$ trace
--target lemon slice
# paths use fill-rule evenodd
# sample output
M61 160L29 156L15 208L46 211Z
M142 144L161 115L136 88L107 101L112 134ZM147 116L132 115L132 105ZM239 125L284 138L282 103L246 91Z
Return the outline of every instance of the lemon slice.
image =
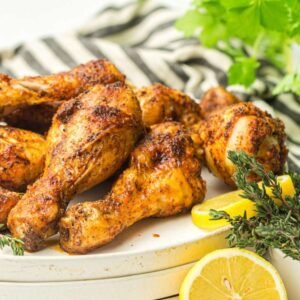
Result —
M183 282L180 291L180 300L265 300L280 300L287 299L286 291L283 283L277 271L271 264L261 257L254 253L249 251L235 248L230 249L216 250L203 257L189 272Z
M228 225L228 222L225 220L211 220L211 216L209 214L210 209L221 210L226 211L231 217L240 215L244 215L246 211L248 219L256 214L256 207L254 202L250 200L241 197L242 191L238 190L231 192L209 199L204 202L193 207L192 212L192 219L195 225L203 229L214 229L222 227ZM282 193L283 197L289 196L293 196L295 193L295 189L291 177L288 175L278 176L277 180L280 185L282 189ZM270 188L267 188L266 191L269 195L272 195L272 192ZM280 200L274 198L275 203L279 205L281 204Z

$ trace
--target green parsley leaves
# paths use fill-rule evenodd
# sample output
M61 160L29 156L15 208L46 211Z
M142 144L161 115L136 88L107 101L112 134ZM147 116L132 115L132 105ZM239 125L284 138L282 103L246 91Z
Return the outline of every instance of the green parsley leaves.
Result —
M231 65L228 71L228 78L229 84L241 84L247 87L251 85L254 81L256 76L256 70L259 66L259 63L252 57L237 57L235 63Z
M176 27L188 37L193 36L198 37L202 44L207 47L215 47L224 51L232 57L233 63L228 72L229 84L241 84L247 87L251 85L256 79L256 71L259 65L259 59L267 59L278 67L285 69L288 75L278 85L275 90L276 94L284 92L293 92L300 95L300 89L295 87L299 84L299 74L291 62L291 45L294 43L300 43L300 0L193 0L191 8L186 14L177 21Z

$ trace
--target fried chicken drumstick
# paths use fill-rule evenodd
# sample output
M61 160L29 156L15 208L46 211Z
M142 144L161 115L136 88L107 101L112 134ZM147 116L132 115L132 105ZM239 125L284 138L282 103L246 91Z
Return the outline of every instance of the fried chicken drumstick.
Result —
M62 103L62 101L54 101L50 103L50 102L40 104L21 107L16 109L9 114L2 117L1 120L10 126L20 128L42 134L45 134L49 129L52 123L52 119L59 107Z
M10 127L0 127L0 224L6 224L7 218L10 211L17 203L21 198L22 193L16 193L25 191L27 186L35 181L43 171L46 151L46 140L40 135L27 131Z
M22 198L12 210L8 219L8 226L12 234L24 241L26 250L35 251L41 248L45 239L57 232L57 223L64 212L69 201L75 194L84 191L105 180L120 168L132 150L142 130L141 112L136 98L132 91L122 82L106 85L96 85L89 91L61 105L55 116L47 137L48 147L44 173L28 190Z
M139 89L134 88L135 92L140 104L142 111L143 121L146 127L156 124L168 121L178 121L188 126L195 124L201 119L201 110L198 104L190 98L190 97L179 91L160 84L155 84ZM36 105L32 105L24 106L15 110L9 114L2 117L2 121L3 121L12 126L26 129L42 133L48 130L53 116L63 101L53 101Z
M63 249L71 253L85 253L109 242L123 230L140 220L149 217L164 217L174 215L190 209L192 205L203 200L206 192L205 183L200 176L201 164L193 143L189 135L180 123L169 122L152 126L150 131L131 154L130 165L120 176L115 183L110 193L105 199L93 202L86 202L75 205L70 208L60 222L60 243Z
M235 186L234 182L232 178L235 171L234 166L227 157L229 150L242 150L256 158L264 167L268 171L272 171L276 174L282 173L287 154L285 143L286 136L284 130L284 124L278 119L272 118L270 114L261 110L251 103L245 103L241 102L230 106L220 111L209 116L206 120L199 123L194 126L195 135L193 135L194 140L198 142L204 150L204 154L207 167L214 175L223 179L228 185ZM252 180L260 180L253 177Z
M204 119L208 118L211 115L217 113L231 105L234 104L241 102L241 100L239 99L234 95L223 87L214 87L206 91L201 99L200 103L201 113Z
M21 198L22 196L22 194L5 189L0 186L0 224L6 224L8 216L11 210L17 203Z
M40 135L32 132L10 127L0 127L0 186L7 189L15 191L24 192L27 186L28 185L33 183L43 171L46 151L46 140Z
M170 88L161 84L154 84L149 86L136 90L136 94L140 104L144 123L146 127L150 127L152 125L168 121L177 121L182 123L187 126L193 125L194 124L201 120L201 111L199 105L188 96L180 91Z
M0 73L0 116L2 117L21 107L35 105L43 103L50 103L57 101L68 100L79 95L81 93L96 84L107 84L125 80L125 76L119 72L113 64L105 60L95 60L83 65L80 65L67 72L63 72L46 76L26 77L19 79L13 79Z

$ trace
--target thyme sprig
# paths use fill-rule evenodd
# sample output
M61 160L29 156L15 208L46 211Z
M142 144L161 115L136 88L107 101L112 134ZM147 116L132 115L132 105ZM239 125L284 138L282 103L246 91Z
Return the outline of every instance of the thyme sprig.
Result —
M256 205L257 215L248 219L246 213L242 216L231 217L227 212L221 211L211 210L210 215L213 220L226 219L231 225L231 229L227 238L230 246L243 248L248 247L254 248L258 254L264 255L269 248L277 248L283 251L286 255L300 261L300 175L295 173L290 173L296 192L293 197L289 196L285 197L282 194L282 190L277 181L277 176L272 172L265 172L263 166L252 157L241 151L230 151L228 157L235 165L237 170L234 177L237 187L242 190L241 196L254 201ZM282 202L282 206L277 206L272 199L266 192L266 188L271 189L273 196ZM261 185L255 182L249 182L249 176L255 174L260 177L262 181Z
M24 252L23 241L19 239L15 238L8 234L0 234L0 249L2 249L5 247L10 247L12 250L13 254L19 256L23 256L24 254ZM7 227L3 224L0 224L0 231L1 231Z

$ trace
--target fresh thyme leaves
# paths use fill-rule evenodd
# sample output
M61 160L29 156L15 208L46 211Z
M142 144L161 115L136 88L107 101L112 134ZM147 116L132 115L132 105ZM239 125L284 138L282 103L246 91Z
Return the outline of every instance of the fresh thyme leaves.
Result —
M13 252L13 254L19 256L23 256L24 254L24 252L23 241L19 239L15 238L14 239L11 235L5 234L0 234L0 249L2 249L7 246L11 248ZM6 228L4 224L0 224L0 230Z
M259 255L264 255L268 248L277 248L283 251L286 255L300 261L300 175L295 173L290 173L296 192L294 196L283 197L281 188L277 181L277 177L271 172L265 172L261 164L257 162L254 158L241 151L230 151L228 157L236 166L237 170L234 176L234 179L238 187L242 192L241 196L254 201L256 205L257 215L247 220L247 215L241 216L230 217L228 213L221 211L211 210L210 214L213 220L226 219L231 225L230 233L227 237L230 246L243 248L248 247L253 247ZM254 173L262 179L261 185L255 182L249 182L247 179L249 175ZM281 201L283 205L277 206L272 199L266 192L267 188L271 189L273 196Z
M300 44L300 0L289 1L267 0L236 0L232 1L218 0L192 0L189 10L176 23L176 27L188 37L193 36L198 37L202 44L207 47L214 47L223 51L231 57L233 62L228 71L229 84L241 84L248 87L255 81L257 68L261 59L267 59L279 68L285 70L287 74L279 83L274 91L274 94L286 92L290 91L300 95L300 90L299 86L300 78L299 67L292 60L293 55L292 50L292 44Z

